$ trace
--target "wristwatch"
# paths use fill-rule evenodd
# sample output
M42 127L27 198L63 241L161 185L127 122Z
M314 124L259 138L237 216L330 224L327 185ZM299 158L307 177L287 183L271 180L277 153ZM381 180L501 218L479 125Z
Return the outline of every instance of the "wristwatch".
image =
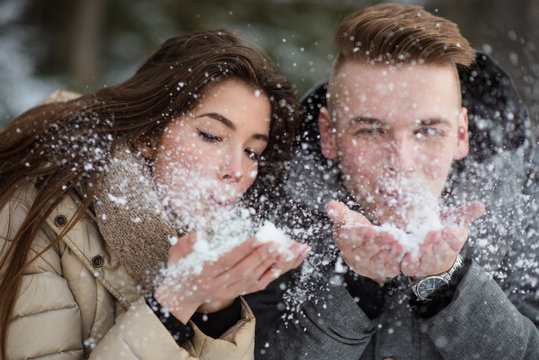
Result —
M412 280L410 279L412 290L419 300L424 301L429 301L431 296L442 287L450 283L453 275L458 269L462 268L463 264L463 260L462 255L458 254L455 262L451 268L445 273L439 275L424 277L426 278Z

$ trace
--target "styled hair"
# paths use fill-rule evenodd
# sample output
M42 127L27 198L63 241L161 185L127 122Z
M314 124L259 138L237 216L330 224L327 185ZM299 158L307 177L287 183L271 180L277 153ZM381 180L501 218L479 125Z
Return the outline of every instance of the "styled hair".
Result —
M457 25L449 20L432 14L419 6L392 4L379 4L354 12L343 19L337 27L334 42L337 53L334 67L338 67L345 60L357 60L375 64L407 64L412 63L438 65L445 65L450 64L468 67L474 62L475 54L467 39L461 35Z
M335 78L342 64L348 61L358 61L366 64L394 66L415 64L420 65L452 66L455 70L455 77L459 86L457 67L468 68L475 60L475 53L466 38L462 36L456 24L449 20L432 14L419 6L394 4L389 3L371 6L355 12L344 18L337 26L334 41L337 54L332 66L328 88L328 94L337 93L338 82ZM328 107L332 115L332 119L336 121L335 104L337 96L329 96L328 101ZM459 90L458 98L460 102L461 95Z
M62 233L45 251L55 245L81 217L91 205L105 171L105 165L115 147L121 143L131 144L141 136L160 136L167 123L194 108L207 90L226 79L237 79L264 93L270 101L271 111L269 142L259 161L259 177L269 176L277 182L284 173L275 163L285 163L288 159L293 138L296 131L299 105L289 81L280 74L263 51L227 30L216 30L179 35L166 40L132 76L124 82L66 102L58 102L35 107L16 118L0 132L0 210L19 187L27 180L36 182L37 196L12 243L1 250L0 267L3 271L0 287L0 358L5 358L8 321L15 303L24 270L34 258L29 259L31 245L40 227L51 212L67 194L76 191L81 199L79 208Z

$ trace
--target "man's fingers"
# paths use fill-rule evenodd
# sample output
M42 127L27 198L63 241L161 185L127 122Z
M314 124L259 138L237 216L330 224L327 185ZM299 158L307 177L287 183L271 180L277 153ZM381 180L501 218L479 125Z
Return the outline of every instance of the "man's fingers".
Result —
M465 222L465 226L467 226L472 222L481 217L485 212L485 207L483 203L478 201L473 201L475 202L470 202L462 206L464 207L463 211L463 215L462 217Z
M373 227L360 226L360 227L340 229L335 232L334 241L341 251L351 251L364 245L365 243L374 242L376 236L376 232Z
M421 264L421 260L417 255L413 255L409 253L407 253L403 258L401 262L401 270L405 276L412 276L416 275L417 269L420 268Z
M359 213L349 209L344 203L336 201L330 201L326 206L326 211L328 215L334 223L336 225L359 226L370 226L371 224L368 219Z
M467 229L465 227L453 226L446 226L442 231L442 237L451 248L452 249L457 252L460 252L465 243L467 239L468 233Z
M485 212L485 208L483 203L478 201L471 201L473 202L468 202L456 208L450 210L440 215L442 219L446 224L455 224L466 227L472 222L477 219L481 217Z

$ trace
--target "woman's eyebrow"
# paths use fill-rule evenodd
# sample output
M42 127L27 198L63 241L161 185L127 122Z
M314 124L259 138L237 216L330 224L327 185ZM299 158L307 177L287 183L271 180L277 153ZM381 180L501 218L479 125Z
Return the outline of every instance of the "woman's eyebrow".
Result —
M222 123L226 126L233 130L236 130L236 125L230 120L220 114L216 113L206 113L199 115L195 118L208 117L209 117L221 122Z
M196 118L207 117L214 119L222 123L227 127L235 131L237 128L235 124L230 120L222 115L217 113L205 113L200 115L196 116ZM267 135L263 134L253 134L251 137L255 139L260 140L267 142L269 142L269 139Z

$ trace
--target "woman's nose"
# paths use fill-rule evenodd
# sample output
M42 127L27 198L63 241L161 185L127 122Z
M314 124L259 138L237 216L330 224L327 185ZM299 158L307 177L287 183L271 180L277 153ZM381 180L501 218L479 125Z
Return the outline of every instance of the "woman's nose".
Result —
M222 162L219 166L219 179L228 182L239 182L243 177L244 173L242 163L242 156L235 153L227 154L222 160Z

